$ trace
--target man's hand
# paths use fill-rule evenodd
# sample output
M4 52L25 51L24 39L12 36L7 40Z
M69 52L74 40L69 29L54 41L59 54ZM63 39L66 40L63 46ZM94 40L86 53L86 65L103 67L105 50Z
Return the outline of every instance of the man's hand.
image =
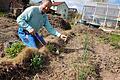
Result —
M28 31L30 34L34 35L35 31L33 28Z
M61 33L60 38L65 41L67 40L67 36L62 34Z

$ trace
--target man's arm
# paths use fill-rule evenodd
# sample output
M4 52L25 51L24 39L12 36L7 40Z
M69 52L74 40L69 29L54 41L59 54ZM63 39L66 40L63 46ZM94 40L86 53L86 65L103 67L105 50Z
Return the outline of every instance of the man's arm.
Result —
M28 31L29 31L33 28L27 23L29 21L32 16L32 11L34 11L30 8L32 7L27 8L19 17L18 15L17 22L18 23L20 27L22 27Z
M44 18L46 18L45 21L45 27L49 33L55 36L60 37L61 34L56 30L53 28L49 21L47 16Z
M48 17L46 17L45 27L50 34L51 32L51 34L56 36L60 38L65 41L67 40L67 36L60 33L56 30L53 28L48 19Z

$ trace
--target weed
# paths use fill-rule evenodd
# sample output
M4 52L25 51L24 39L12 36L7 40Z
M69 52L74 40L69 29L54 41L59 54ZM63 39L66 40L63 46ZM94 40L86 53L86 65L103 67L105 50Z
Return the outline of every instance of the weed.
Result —
M9 47L5 49L5 51L7 54L8 55L12 58L16 57L18 54L18 53L22 52L21 51L25 46L20 42L16 42L14 43Z

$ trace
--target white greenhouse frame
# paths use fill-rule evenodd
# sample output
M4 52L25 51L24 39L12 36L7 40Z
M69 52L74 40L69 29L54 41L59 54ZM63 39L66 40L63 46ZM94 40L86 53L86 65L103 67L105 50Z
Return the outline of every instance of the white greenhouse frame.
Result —
M96 24L100 24L100 26L104 27L108 27L114 29L120 29L120 5L110 4L98 2L97 2L93 4L87 4L83 7L82 16L82 20L86 21L86 22L91 24L95 23Z

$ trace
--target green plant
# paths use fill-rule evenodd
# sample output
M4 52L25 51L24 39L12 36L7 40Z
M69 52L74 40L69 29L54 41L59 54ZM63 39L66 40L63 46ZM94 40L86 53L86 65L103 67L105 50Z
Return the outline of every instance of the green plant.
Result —
M120 35L115 34L111 34L109 37L109 38L111 42L116 42L114 43L120 42Z
M0 12L0 17L5 15L5 12Z
M86 80L87 77L90 76L96 77L97 75L94 67L90 65L86 66L85 66L80 69L79 75L79 79L77 80Z
M120 48L120 35L113 34L112 33L109 37L110 44L113 46L115 47L113 48Z
M86 80L87 77L93 75L91 76L96 76L95 67L94 67L90 64L86 62L89 60L89 55L88 51L89 45L89 40L88 33L85 33L84 44L83 48L84 46L84 52L82 56L82 59L83 63L82 61L83 65L80 69L78 68L79 69L78 72L78 80Z
M48 43L47 46L46 46L49 51L53 53L57 51L57 50L54 44L50 43Z
M89 55L88 52L88 45L89 47L88 43L89 45L88 37L88 33L85 33L85 37L84 44L84 52L82 56L83 61L86 62L87 61L89 56L87 55Z
M5 51L7 54L8 55L12 58L16 57L18 54L18 53L22 52L21 51L25 46L20 42L16 42L14 43L9 47L5 49Z
M118 49L120 48L120 35L115 34L111 34L106 36L102 36L101 35L100 40L106 42L104 43L108 43L115 48Z
M120 49L120 44L115 43L111 43L112 46L116 49Z
M43 56L39 54L33 54L32 57L30 67L31 65L32 69L36 70L42 68L43 67L44 59L43 61Z

